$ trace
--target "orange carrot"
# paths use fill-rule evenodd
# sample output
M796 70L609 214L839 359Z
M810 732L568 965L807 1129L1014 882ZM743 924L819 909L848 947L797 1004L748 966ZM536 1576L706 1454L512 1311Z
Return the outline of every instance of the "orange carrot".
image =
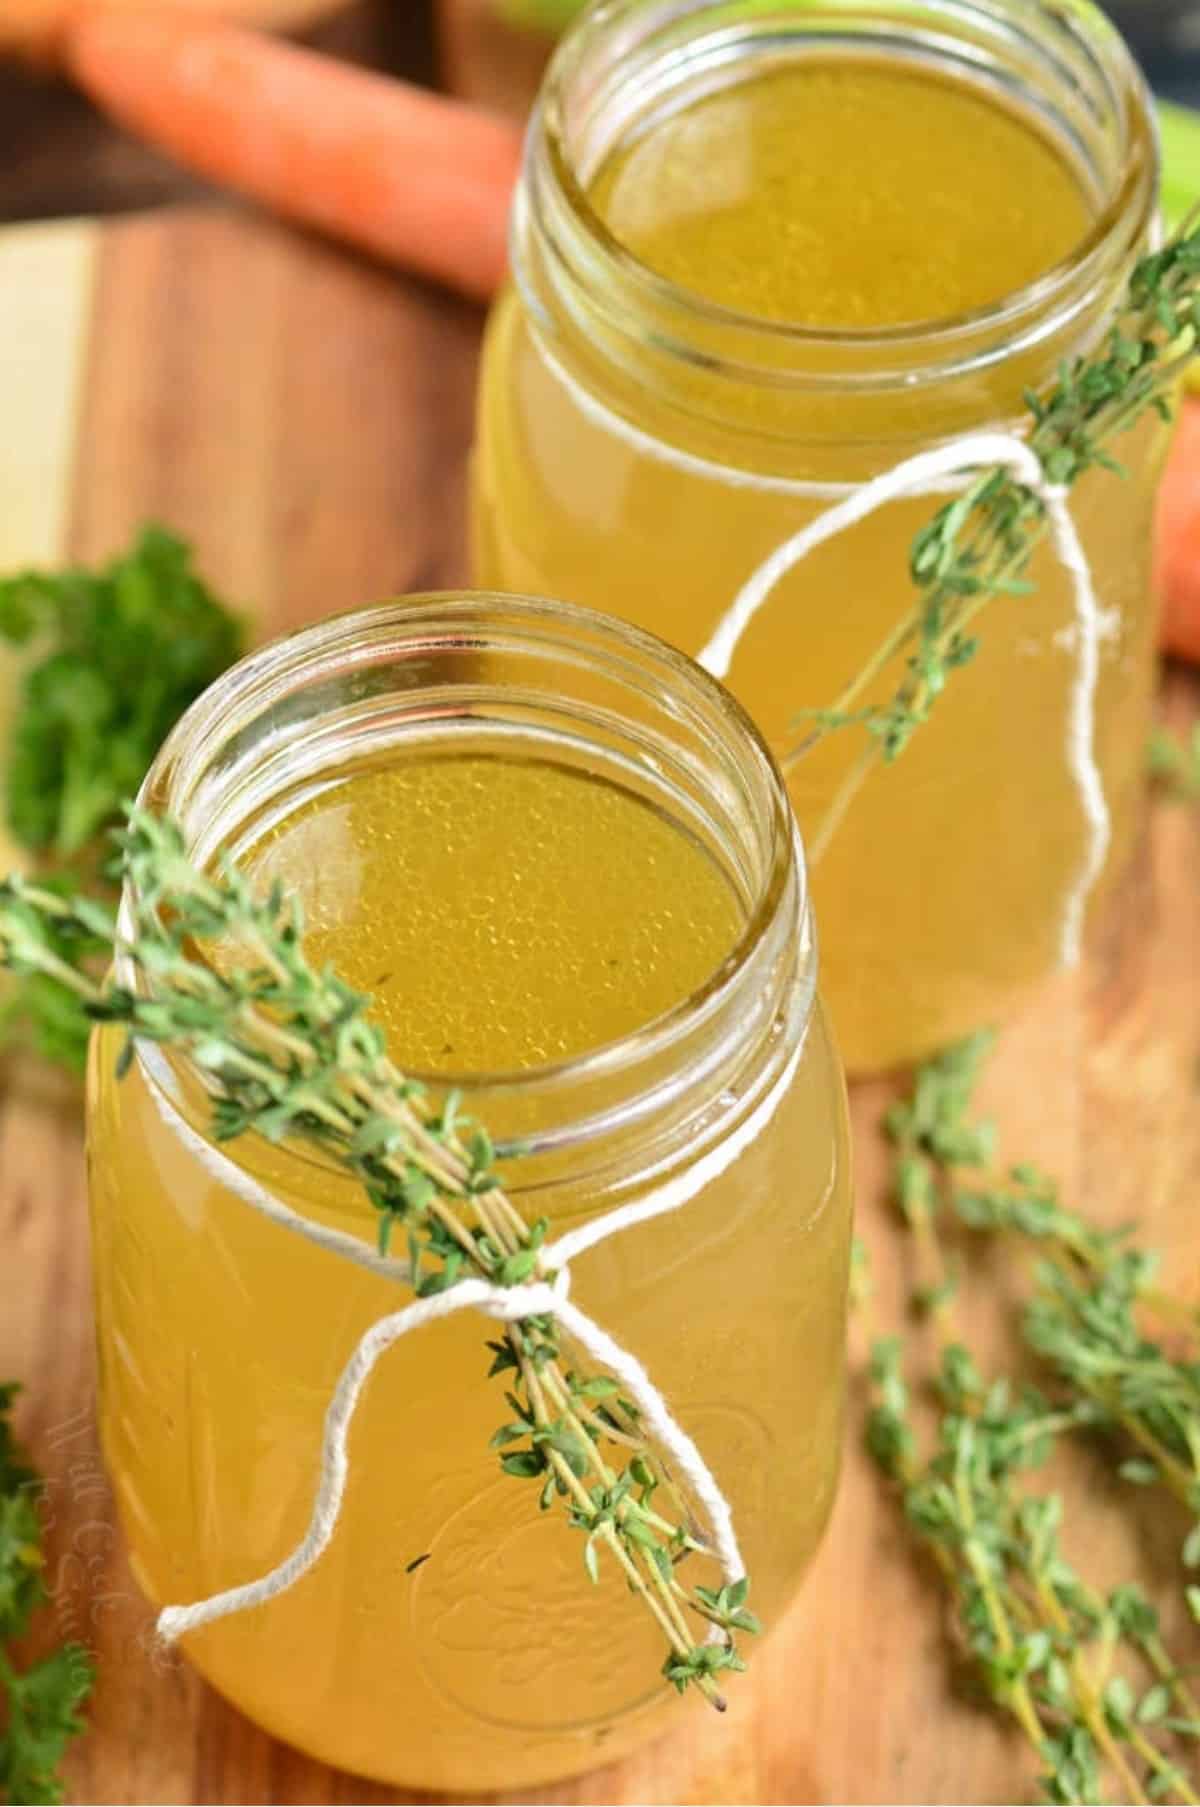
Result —
M476 109L243 29L174 11L83 4L70 7L57 39L61 63L95 103L124 127L206 176L298 221L484 299L493 294L504 276L508 209L520 158L520 133L512 124Z
M1200 395L1187 395L1181 403L1173 446L1160 492L1157 522L1157 583L1164 600L1161 640L1165 650L1194 663L1200 663Z

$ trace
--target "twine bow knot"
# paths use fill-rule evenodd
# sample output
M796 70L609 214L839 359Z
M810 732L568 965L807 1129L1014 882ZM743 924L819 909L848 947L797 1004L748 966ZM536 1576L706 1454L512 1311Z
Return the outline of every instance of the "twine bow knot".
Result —
M641 1362L571 1300L571 1263L590 1248L640 1224L681 1209L720 1177L762 1133L791 1084L803 1049L802 1036L768 1088L728 1136L641 1199L604 1214L542 1247L540 1278L518 1286L499 1286L478 1277L459 1280L444 1292L416 1300L376 1321L363 1335L339 1377L325 1415L318 1486L308 1529L299 1545L283 1562L257 1579L190 1605L164 1607L157 1621L158 1634L166 1644L225 1617L263 1605L293 1587L320 1558L332 1539L341 1513L349 1469L347 1446L350 1426L363 1391L380 1358L405 1336L468 1309L507 1324L545 1313L553 1315L564 1331L615 1377L638 1406L646 1434L672 1460L707 1521L724 1583L733 1586L744 1579L745 1568L727 1499L692 1438L681 1427ZM171 1129L224 1189L288 1232L396 1284L412 1285L409 1264L378 1254L358 1238L300 1215L275 1197L170 1109L152 1073L148 1090ZM722 1636L714 1625L709 1642ZM153 1064L153 1050L142 1054Z

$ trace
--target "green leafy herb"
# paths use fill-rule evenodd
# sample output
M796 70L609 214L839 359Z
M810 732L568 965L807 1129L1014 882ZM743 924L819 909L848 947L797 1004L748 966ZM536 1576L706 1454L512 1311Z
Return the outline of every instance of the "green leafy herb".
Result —
M84 1725L79 1713L92 1687L92 1669L86 1653L76 1644L67 1644L40 1661L18 1668L11 1647L26 1636L37 1608L46 1601L42 1570L37 1477L21 1462L13 1440L10 1419L16 1388L0 1385L0 1800L13 1804L59 1803L64 1797L58 1770L65 1748Z
M1130 1801L1198 1799L1185 1767L1188 1746L1200 1735L1200 1705L1164 1646L1155 1610L1136 1587L1099 1591L1073 1570L1063 1551L1064 1498L1031 1483L1064 1436L1081 1433L1110 1444L1116 1471L1131 1487L1161 1487L1174 1494L1192 1524L1181 1550L1181 1578L1200 1555L1200 1322L1195 1311L1154 1286L1155 1261L1125 1234L1100 1231L1063 1205L1052 1183L1029 1165L991 1173L992 1130L971 1117L972 1092L992 1038L980 1035L922 1068L910 1098L890 1111L887 1126L896 1148L895 1190L902 1217L915 1242L941 1355L931 1387L938 1414L932 1447L919 1435L899 1340L876 1337L869 1364L873 1397L867 1440L877 1462L901 1490L908 1523L934 1553L954 1598L962 1641L988 1694L1025 1732L1039 1760L1044 1798L1064 1802ZM954 1225L974 1236L1005 1237L1034 1254L1034 1287L1021 1316L1021 1339L1042 1365L1043 1387L988 1377L958 1335L945 1234ZM856 1289L861 1311L870 1312L869 1288L860 1276Z
M93 1026L76 992L45 972L31 972L0 990L0 1049L19 1043L29 1044L40 1057L81 1077L85 1068L88 1044ZM105 939L85 932L72 917L58 923L47 920L41 924L49 954L74 967L105 960L109 951ZM79 895L75 881L60 874L43 880L46 889L64 898Z
M3 763L5 810L13 836L27 851L60 867L56 889L93 889L96 881L88 870L68 871L117 817L122 797L136 791L162 742L187 707L241 652L241 626L195 574L188 546L159 527L149 526L128 553L99 571L29 572L0 582L0 640L31 650ZM43 975L33 975L0 1000L0 1046L24 1038L45 1057L78 1072L83 1066L90 1027L73 993ZM59 947L63 956L103 952L97 944L85 949L76 938L73 948Z
M167 733L192 700L241 653L239 624L194 573L189 547L161 527L147 526L131 550L102 569L22 574L0 583L0 637L17 646L33 645L39 655L25 676L9 749L5 779L5 807L11 831L23 847L64 860L74 858L118 815L122 799L135 792Z
M171 1044L204 1071L213 1093L213 1133L225 1141L254 1130L274 1141L291 1135L316 1142L360 1181L376 1213L381 1251L402 1239L421 1297L443 1291L472 1274L509 1287L549 1278L541 1251L548 1225L526 1223L500 1188L491 1138L450 1099L440 1105L393 1066L364 998L304 957L300 914L278 887L262 899L230 862L211 878L192 866L177 828L135 809L120 844L131 914L130 939L122 940L105 905L14 878L0 886L0 964L21 975L49 979L73 991L91 1020L123 1026L128 1036L118 1071L127 1070L136 1038ZM663 1673L680 1691L693 1685L720 1708L719 1674L743 1668L734 1634L756 1630L743 1585L715 1590L685 1583L685 1564L710 1555L662 1466L639 1431L637 1411L608 1378L567 1367L555 1317L532 1312L487 1346L491 1372L511 1376L510 1418L492 1440L502 1472L537 1485L543 1510L558 1504L583 1534L586 1571L595 1580L602 1554L660 1627L668 1647ZM119 959L117 976L98 981L73 955L99 939ZM194 951L217 939L240 948L244 965L221 973Z

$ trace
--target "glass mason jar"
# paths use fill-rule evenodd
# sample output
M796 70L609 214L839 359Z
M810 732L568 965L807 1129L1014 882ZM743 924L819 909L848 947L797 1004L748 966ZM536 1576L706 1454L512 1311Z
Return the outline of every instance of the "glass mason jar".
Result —
M218 681L175 730L146 783L145 801L179 819L198 860L225 845L243 860L268 827L355 771L393 769L426 752L564 762L638 797L703 848L737 897L738 940L722 965L674 1009L592 1053L518 1072L438 1074L492 1132L507 1193L520 1211L573 1227L668 1182L696 1188L686 1205L583 1252L573 1264L573 1300L643 1362L727 1495L765 1626L779 1619L809 1563L832 1505L841 1440L850 1199L844 1085L819 998L803 861L781 777L748 719L717 683L652 637L582 610L516 599L427 597L330 620L259 651ZM290 1593L189 1635L186 1652L225 1696L270 1731L326 1761L400 1785L454 1792L527 1787L620 1756L687 1710L662 1682L660 1634L613 1572L593 1587L562 1509L539 1513L537 1487L501 1474L489 1439L508 1412L483 1347L496 1328L466 1311L399 1342L376 1369L351 1431L348 1494L332 1547ZM311 1219L374 1240L374 1214L358 1186L308 1148L212 1140L199 1079L180 1057L146 1046L119 1082L111 1033L98 1037L91 1062L89 1148L104 1443L136 1574L153 1603L188 1603L262 1575L297 1545L312 1511L324 1414L338 1376L364 1330L405 1301L393 1284L282 1231L243 1202L250 1181ZM719 1151L739 1131L746 1143L731 1164Z
M489 589L543 590L632 619L695 655L771 552L854 487L957 435L1023 426L1026 390L1051 380L1060 361L1101 342L1153 226L1158 158L1146 90L1118 34L1083 0L608 0L590 9L557 50L532 125L512 233L513 282L492 315L482 373L474 476L475 574ZM821 547L779 581L736 649L727 679L782 761L807 845L823 946L823 986L850 1071L878 1070L916 1057L1012 1010L1064 957L1067 918L1088 856L1089 819L1065 751L1079 651L1070 581L1048 547L1035 556L1036 596L995 602L979 619L980 653L953 680L899 761L874 773L826 844L829 805L863 749L862 731L842 730L795 760L805 711L829 707L911 606L909 549L939 501L928 496L897 500ZM812 329L738 312L653 273L606 225L592 197L598 173L635 148L643 174L661 121L803 59L834 57L922 72L1030 123L1080 183L1091 223L1070 256L991 304L926 324ZM1104 622L1094 746L1114 825L1106 871L1115 872L1131 844L1153 670L1155 616L1150 587L1150 524L1167 431L1155 418L1116 446L1127 477L1097 471L1077 485L1071 508L1093 571ZM683 211L689 138L681 127L671 139L671 195ZM904 670L898 653L855 704L886 701ZM728 167L709 177L702 143L693 175L697 209ZM896 198L919 222L926 191ZM803 252L781 234L780 265Z

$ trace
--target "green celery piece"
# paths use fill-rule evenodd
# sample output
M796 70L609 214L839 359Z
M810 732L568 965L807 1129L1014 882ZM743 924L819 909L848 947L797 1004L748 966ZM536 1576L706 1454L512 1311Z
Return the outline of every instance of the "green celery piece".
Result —
M1174 230L1200 201L1200 112L1171 102L1159 101L1158 111L1163 157L1162 205L1168 230Z
M582 9L585 0L495 0L495 10L503 20L520 28L555 34L565 29Z

